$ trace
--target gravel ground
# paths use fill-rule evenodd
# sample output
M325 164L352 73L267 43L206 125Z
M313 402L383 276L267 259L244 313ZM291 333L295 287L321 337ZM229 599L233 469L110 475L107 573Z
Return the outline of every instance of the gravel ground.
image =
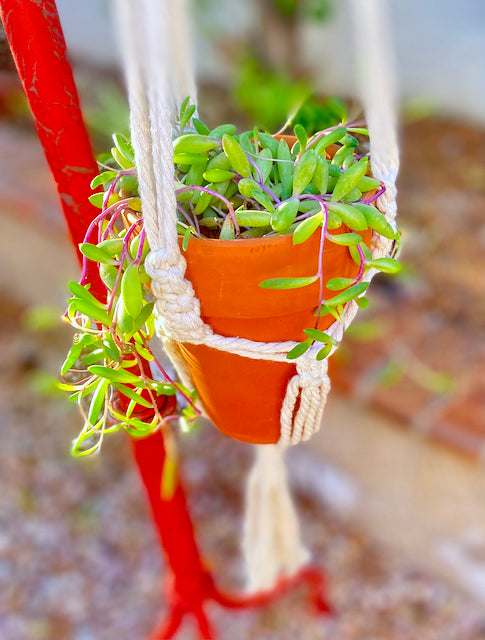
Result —
M4 321L0 329L0 343L3 357L0 369L0 486L0 640L78 640L129 639L145 637L164 609L162 590L164 570L137 474L130 460L125 436L110 436L100 457L73 461L68 455L69 442L79 425L78 414L58 398L42 398L32 391L32 375L40 363L55 372L69 336L57 330L33 337L21 328L21 310L9 300L0 299L0 308ZM421 569L419 559L413 562L400 558L343 520L316 496L296 486L296 491L305 538L316 560L328 573L330 598L337 612L334 619L315 617L307 607L303 592L294 592L261 612L227 613L215 606L210 610L223 638L333 639L360 640L364 638L466 640L485 638L485 616L484 609L447 583ZM183 444L185 473L193 512L205 557L223 586L233 590L241 587L242 566L239 551L243 484L251 459L251 447L229 441L209 427L187 438ZM188 640L193 637L193 628L188 623L177 636Z

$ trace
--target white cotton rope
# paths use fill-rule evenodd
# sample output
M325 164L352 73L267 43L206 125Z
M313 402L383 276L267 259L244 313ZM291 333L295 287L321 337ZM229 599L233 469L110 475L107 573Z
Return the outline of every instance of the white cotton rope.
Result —
M157 331L184 384L190 385L190 374L179 353L177 343L201 344L248 358L287 362L286 353L297 344L292 341L266 343L217 335L200 317L200 305L190 282L185 279L186 262L179 249L176 228L176 199L174 190L173 129L180 104L188 94L195 100L195 80L187 45L189 41L184 0L116 0L120 32L129 94L132 141L135 152L145 228L151 251L146 260L146 269L152 280L152 290L156 298ZM282 455L285 446L307 440L319 429L330 386L326 360L316 361L317 344L295 361L297 372L288 385L281 412L281 436L278 446L261 445L257 450L257 460L249 484L245 540L251 587L257 590L270 585L280 573L295 571L308 557L300 542L296 515L288 491ZM358 37L363 91L362 96L369 127L371 146L371 166L373 175L384 182L386 191L377 204L394 227L396 214L395 183L398 167L398 157L389 56L386 45L388 31L381 0L353 0ZM357 310L356 302L350 302L344 308L344 323L336 322L326 331L339 342ZM374 258L389 255L392 242L375 234L371 248ZM370 270L364 279L371 280L375 270Z

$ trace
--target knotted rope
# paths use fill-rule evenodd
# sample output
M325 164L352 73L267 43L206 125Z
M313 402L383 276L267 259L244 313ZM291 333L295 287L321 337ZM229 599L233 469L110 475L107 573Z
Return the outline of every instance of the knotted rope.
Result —
M297 344L291 341L266 343L217 335L200 317L200 306L190 282L185 279L186 262L179 249L177 240L172 137L175 118L182 99L187 95L195 96L194 76L187 50L189 42L183 39L187 31L182 0L117 0L130 104L132 140L136 159L145 226L151 251L146 261L146 269L152 280L152 290L156 298L157 330L183 381L188 385L190 376L178 353L177 342L201 344L248 358L286 362L286 353ZM276 544L286 523L296 519L287 488L281 454L283 446L306 440L319 429L330 385L326 361L317 362L315 347L296 360L297 374L290 380L281 410L281 435L278 447L261 446L250 486L260 488L248 491L248 520L246 548L265 548L267 564L270 560L268 553L277 548L286 550L276 554L272 567L263 569L256 550L249 564L253 569L251 584L257 587L281 570L289 567L288 558L293 557L298 568L307 556L300 543L297 530L293 527L293 544ZM395 184L398 167L398 155L389 57L384 40L388 32L382 0L353 0L356 29L365 35L355 39L361 45L358 57L361 65L362 95L370 133L372 174L385 183L386 191L377 204L393 227L396 215ZM345 306L342 323L335 322L327 332L339 342L358 309L353 300ZM374 234L371 250L375 258L389 254L393 242ZM280 491L288 498L272 499L275 477ZM369 270L364 279L371 280L375 270ZM258 506L262 499L266 506L263 510Z

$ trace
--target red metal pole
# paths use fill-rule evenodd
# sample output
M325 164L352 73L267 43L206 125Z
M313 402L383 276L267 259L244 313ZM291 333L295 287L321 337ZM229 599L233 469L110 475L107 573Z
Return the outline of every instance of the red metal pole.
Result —
M83 241L87 228L98 211L87 200L91 193L90 182L98 171L81 113L78 96L70 65L67 60L65 42L54 0L0 0L0 15L23 86L33 114L37 130L48 164L56 182L66 222L75 248ZM162 500L160 495L161 477L165 454L163 439L159 432L144 439L133 440L134 455L147 491L158 531L170 566L174 572L174 594L188 602L193 602L200 590L204 591L199 600L205 597L204 585L211 580L202 563L195 540L192 523L186 507L184 492L179 480L175 494L170 501ZM98 278L97 268L89 273L89 281L94 285Z

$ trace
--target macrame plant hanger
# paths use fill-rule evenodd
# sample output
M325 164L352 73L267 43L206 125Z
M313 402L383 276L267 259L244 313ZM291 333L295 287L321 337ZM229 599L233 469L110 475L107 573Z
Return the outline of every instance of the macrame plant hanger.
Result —
M193 614L202 638L216 637L204 611L204 604L211 599L226 607L237 608L262 605L303 581L309 586L317 610L329 611L322 595L323 583L321 573L303 564L306 559L286 484L280 445L258 447L257 462L250 481L246 544L250 567L257 568L258 558L271 553L280 537L282 525L293 532L274 561L259 575L254 571L249 583L254 587L272 583L278 575L283 574L275 588L247 598L229 598L217 589L199 554L179 477L171 500L161 499L160 490L165 451L162 435L159 431L146 438L132 441L134 456L147 491L156 527L173 576L167 598L169 609L168 617L154 633L153 638L172 638L186 614ZM24 0L0 0L0 14L50 168L55 178L73 244L77 248L96 212L87 199L91 192L90 183L97 171L82 118L71 70L66 58L65 45L54 0ZM370 132L373 175L384 182L387 188L378 205L393 225L395 217L395 184L398 162L391 84L385 42L388 32L382 11L384 0L353 0L356 29L366 35L356 40L363 45L358 58L362 65L363 95ZM174 62L178 71L169 75L169 48L164 48L161 59L148 61L150 72L160 83L158 90L151 84L149 99L156 118L149 124L150 135L154 138L152 167L146 177L146 184L157 179L162 166L162 201L157 203L158 192L141 194L145 205L154 196L158 213L168 210L173 202L173 168L171 152L172 118L181 95L196 96L192 76L188 74L189 60L180 56L180 47ZM185 28L183 2L172 2L119 0L125 13L136 9L136 20L129 25L133 28L141 14L155 16L154 7L160 9L150 34L163 34L169 20L171 33L183 38ZM171 229L154 218L151 237L153 275L166 283L166 273L159 277L160 258L172 278L174 266L183 270L177 248L170 239ZM374 242L373 252L376 257L387 255L391 248L387 241ZM260 357L282 358L289 345L277 348L273 345ZM96 269L92 269L89 278L94 293L100 296L103 292ZM253 346L239 343L235 348L249 357L255 357ZM263 491L252 491L257 474L263 475ZM141 51L146 34L140 32L133 43ZM345 310L347 324L356 310L353 302ZM165 343L174 353L175 342L163 331ZM315 392L312 376L306 376L310 396ZM324 384L319 397L324 404L328 386ZM334 327L335 335L341 337L341 327ZM295 384L293 392L297 396L302 389ZM302 424L300 436L305 437L306 426ZM271 502L278 505L273 511L267 508ZM192 297L185 300L192 310ZM286 440L292 440L292 433L287 431ZM156 70L161 61L163 72ZM159 102L161 87L165 92Z
M190 374L179 353L178 343L202 345L248 358L284 362L288 351L295 346L295 342L261 343L242 338L217 335L201 318L200 305L191 284L185 277L186 262L179 248L176 227L176 205L172 140L178 110L190 86L194 98L193 70L187 53L190 41L180 39L181 33L187 33L182 4L163 0L117 0L117 6L124 54L131 113L131 131L137 166L145 227L151 251L146 260L146 269L152 280L152 291L157 299L158 333L183 382L191 387ZM327 359L317 362L315 355L320 346L316 345L296 361L297 374L290 380L281 410L281 436L277 445L259 445L249 483L244 545L248 571L248 588L253 591L271 588L280 575L292 575L307 562L308 555L301 541L297 518L289 493L282 456L287 445L309 439L319 428L330 385L327 370ZM376 203L395 229L398 156L389 56L387 52L388 29L384 17L384 0L352 0L356 33L356 39L363 99L370 135L372 175L384 183L386 190ZM353 300L345 306L343 323L336 322L326 331L339 342L359 307ZM389 256L393 241L374 233L371 249L374 258ZM174 66L173 61L181 49L185 57ZM364 280L370 281L376 271L372 269L366 273ZM180 11L173 12L174 3Z

